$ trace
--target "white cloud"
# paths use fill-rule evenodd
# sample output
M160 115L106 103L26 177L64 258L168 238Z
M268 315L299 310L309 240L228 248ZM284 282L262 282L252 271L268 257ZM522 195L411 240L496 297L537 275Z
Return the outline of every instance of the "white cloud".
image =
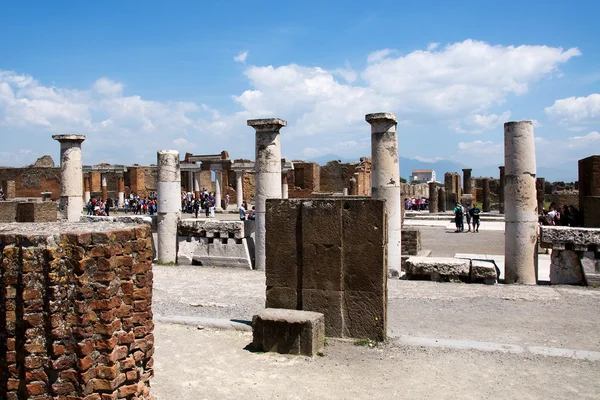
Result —
M553 119L564 125L574 124L577 125L600 121L600 94L594 93L586 97L572 97L556 100L553 105L545 108L545 112Z
M441 43L435 42L431 42L433 43L429 43L427 47L427 51L432 51L438 48L440 44Z
M369 63L373 63L380 62L393 53L393 50L389 49L385 48L387 49L383 49L375 51L369 54L367 58L367 62Z
M442 157L437 157L427 158L419 156L416 156L412 159L423 162L432 163L443 160L445 159Z
M596 148L596 149L600 148L600 135L597 131L593 131L584 136L579 136L569 137L569 142L568 147L571 148Z
M484 154L503 154L503 144L495 143L491 141L484 141L478 140L471 142L458 142L458 150L465 152L472 152L479 155Z
M236 62L241 63L245 63L249 52L248 51L245 51L241 52L235 56L234 56L233 60Z
M120 96L123 90L123 86L121 83L115 82L107 78L100 78L94 83L93 87L99 94L109 96Z
M356 80L358 76L356 72L350 69L345 69L339 68L332 71L333 74L341 77L346 80L347 83L352 83Z
M462 128L460 124L454 129L459 133L481 133L486 130L490 130L502 125L510 119L511 115L510 109L499 115L495 114L471 114L463 121L467 128Z
M351 140L349 141L337 142L334 146L328 147L308 147L303 149L302 153L304 157L311 158L316 158L328 154L335 154L337 155L350 153L355 154L360 151L365 151L370 152L370 143L366 143L365 141L359 142Z

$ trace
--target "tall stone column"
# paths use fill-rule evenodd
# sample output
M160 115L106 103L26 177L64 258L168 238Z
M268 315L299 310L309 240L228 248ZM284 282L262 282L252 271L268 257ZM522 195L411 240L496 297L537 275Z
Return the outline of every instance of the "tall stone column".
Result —
M238 207L242 205L243 201L243 177L244 171L242 170L236 170L236 203Z
M468 195L472 194L472 179L471 177L472 169L462 169L463 173L463 182L464 194Z
M262 119L248 120L247 124L255 129L256 133L255 178L255 188L256 192L255 203L256 210L255 223L255 266L257 270L265 270L266 255L265 250L265 234L266 232L265 221L266 198L281 198L281 162L280 129L286 126L287 122L278 118L272 118L270 119Z
M371 126L371 141L372 163L371 175L372 179L372 198L385 200L388 217L388 254L387 258L388 266L388 275L398 277L401 269L401 206L400 201L401 193L398 148L398 140L396 131L397 121L395 113L375 113L364 116L366 120Z
M102 200L105 204L106 203L108 196L108 192L106 176L105 174L101 174L101 184Z
M82 155L81 144L86 139L84 135L67 134L65 135L53 135L52 138L60 143L61 186L60 188L61 204L61 209L69 222L78 222L83 210L83 196L82 198L83 186Z
M446 212L447 210L447 205L446 190L443 186L438 189L438 211L441 212Z
M197 172L193 172L194 188L194 195L196 199L199 199L200 197L201 188L200 187L200 173L198 170Z
M500 172L499 187L499 213L504 215L505 211L504 198L505 174L505 169L504 165L499 167Z
M282 172L282 195L282 199L288 199L288 189L287 172Z
M438 206L439 196L437 192L437 186L435 182L430 182L429 185L429 212L432 213L437 213L438 211Z
M537 230L538 226L536 190L536 163L533 125L532 121L505 122L504 127L505 185L505 283L536 284L536 263Z
M215 172L215 210L222 210L222 192L221 194L222 188L222 165L211 165L211 170Z
M490 210L490 191L489 178L484 178L482 181L483 191L482 189L483 194L482 211L485 212L489 212Z
M124 175L121 172L118 176L117 183L119 206L124 207L125 193Z
M91 179L88 173L84 177L84 203L87 204L91 199Z
M181 186L181 178L179 152L172 150L158 150L157 155L158 178L157 185L157 232L158 236L157 255L159 264L168 264L177 262L177 229L180 216L181 198L180 200Z
M187 191L191 193L194 193L194 189L193 172L191 171L187 171L187 180L188 178L187 186L188 190Z
M537 214L539 215L541 214L544 207L545 201L545 178L536 178L536 187L537 209Z

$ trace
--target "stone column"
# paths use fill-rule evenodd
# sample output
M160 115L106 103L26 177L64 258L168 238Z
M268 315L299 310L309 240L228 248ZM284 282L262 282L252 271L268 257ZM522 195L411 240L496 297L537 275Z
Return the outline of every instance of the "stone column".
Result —
M501 214L505 214L504 197L505 173L505 169L504 165L499 167L500 172L499 187L499 213Z
M236 170L236 203L238 207L242 205L243 201L243 177L244 171Z
M86 204L90 201L91 197L91 179L89 175L90 174L88 174L84 176L84 203Z
M544 207L545 201L545 178L536 178L536 188L537 210L537 214L539 215L541 214Z
M463 173L463 182L464 194L468 195L472 194L472 180L471 175L472 169L462 169Z
M281 198L281 162L280 129L288 124L286 121L276 118L270 119L264 119L248 120L247 124L255 129L256 133L255 176L255 188L256 192L255 203L256 210L255 223L255 268L261 270L265 270L266 255L265 250L265 236L266 232L265 221L266 198Z
M180 200L181 188L181 180L179 152L171 150L158 150L157 155L158 178L157 183L157 242L157 256L159 264L168 264L177 262L177 229L180 216L181 198Z
M439 196L437 192L437 184L434 182L430 182L429 185L429 212L432 213L437 213L438 211L438 204Z
M188 186L187 184L188 189L187 191L191 193L194 193L194 187L193 176L193 172L191 171L187 171Z
M536 192L536 163L533 125L532 121L519 121L504 123L505 189L505 283L536 284L536 255L538 220L536 209L537 205Z
M119 205L120 207L124 207L125 193L124 175L122 173L118 175L117 179L118 191L118 195Z
M106 176L105 174L101 174L101 184L102 200L105 204L106 203L108 196L108 192Z
M446 196L446 191L444 187L440 187L438 190L438 211L441 212L446 212L447 209L446 204L447 199Z
M194 188L194 195L196 199L199 199L200 197L201 188L200 187L200 172L193 172Z
M219 210L220 212L222 209L221 199L222 181L222 166L220 165L211 165L211 170L215 172L215 211Z
M61 209L69 222L78 222L83 210L83 181L81 144L85 139L84 135L67 134L65 135L53 135L52 138L60 143L61 186L60 190L61 202Z
M371 175L372 179L372 197L376 199L382 199L386 201L386 205L388 220L388 254L387 259L389 276L399 276L401 268L401 194L398 149L398 140L396 131L397 121L395 113L375 113L364 116L366 120L371 126L371 141L372 163Z
M356 172L353 177L350 178L350 189L349 194L353 196L359 195L358 194L358 188L356 176L358 176L358 174Z
M282 195L282 199L288 199L288 189L287 172L282 172Z
M482 181L483 190L482 191L483 195L482 210L484 212L489 212L490 210L490 191L489 178L484 178Z

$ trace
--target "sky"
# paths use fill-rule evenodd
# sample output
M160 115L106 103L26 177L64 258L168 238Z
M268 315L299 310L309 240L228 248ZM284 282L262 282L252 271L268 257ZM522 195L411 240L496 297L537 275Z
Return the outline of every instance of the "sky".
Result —
M48 153L58 162L59 146L50 136L59 133L84 133L83 164L106 162L131 165L156 163L156 150L171 149L198 154L215 154L227 149L231 158L254 158L254 130L245 123L248 119L276 116L288 122L281 131L282 157L309 160L329 154L351 159L370 155L370 127L363 117L368 113L388 111L397 113L400 156L424 161L451 160L474 168L504 164L503 122L528 119L535 123L537 165L570 170L576 180L577 160L600 152L600 27L597 23L600 3L592 1L368 1L144 1L0 1L0 165L21 166L33 163L36 158Z

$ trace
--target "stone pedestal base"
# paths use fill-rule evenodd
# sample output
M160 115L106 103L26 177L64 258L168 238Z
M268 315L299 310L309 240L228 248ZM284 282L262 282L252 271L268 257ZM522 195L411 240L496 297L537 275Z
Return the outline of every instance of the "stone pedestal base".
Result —
M571 250L558 250L554 249L551 254L550 279L551 284L565 284L584 285L585 283L583 272L578 252Z
M320 313L285 309L266 309L253 317L253 347L257 350L261 350L265 352L277 352L283 354L303 355L312 357L323 351L325 334L324 315Z

